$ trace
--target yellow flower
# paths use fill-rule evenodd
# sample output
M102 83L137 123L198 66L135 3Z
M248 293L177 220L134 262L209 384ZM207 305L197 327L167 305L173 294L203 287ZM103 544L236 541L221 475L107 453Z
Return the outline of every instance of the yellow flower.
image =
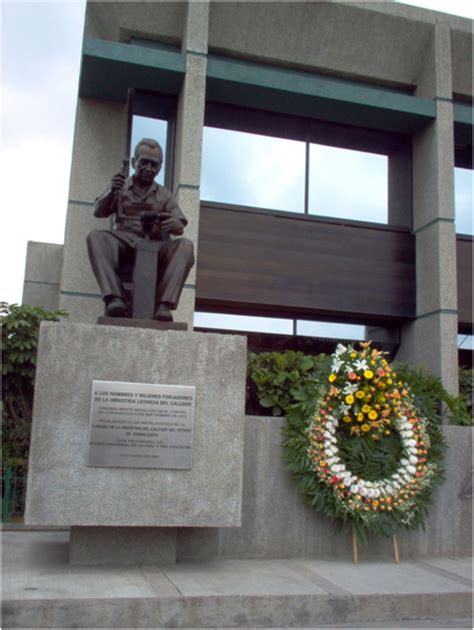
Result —
M374 410L373 410L368 413L369 420L376 420L378 416L377 412Z
M386 381L388 385L391 385L393 383L392 379L388 378L390 379L386 379L388 380Z
M379 501L377 500L373 500L372 504L374 508L377 508L379 504Z
M357 421L361 422L364 418L364 414L360 412L357 415Z
M362 408L362 412L367 414L367 412L368 414L370 410L371 412L371 407L369 405L365 404Z
M361 426L361 430L364 432L368 432L370 429L369 425L367 424L362 424Z
M351 422L351 417L349 416L344 416L343 419L344 422L349 423Z
M358 390L355 394L356 398L361 399L365 397L365 393L361 390Z
M350 355L350 357L354 359L355 358L357 357L357 354L354 352L353 351Z
M331 373L328 378L329 383L330 382L334 382L336 379L337 378L336 374L332 373Z
M355 399L353 398L355 397L350 394L346 396L345 399L346 404L350 405L354 403Z
M371 370L365 370L364 373L364 377L367 379L372 379L374 375L373 371Z

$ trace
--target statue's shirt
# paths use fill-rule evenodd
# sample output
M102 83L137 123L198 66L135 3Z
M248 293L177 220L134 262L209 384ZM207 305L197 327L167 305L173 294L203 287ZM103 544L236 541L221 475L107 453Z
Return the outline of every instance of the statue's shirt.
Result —
M139 236L143 235L139 218L129 218L133 211L133 204L148 204L152 210L161 213L166 212L182 223L183 229L187 224L187 220L170 192L164 187L155 182L146 190L137 187L134 176L127 179L121 191L114 191L109 188L105 193L96 199L94 216L105 217L115 214L115 219L113 229L133 233ZM157 232L152 232L151 237L157 236Z

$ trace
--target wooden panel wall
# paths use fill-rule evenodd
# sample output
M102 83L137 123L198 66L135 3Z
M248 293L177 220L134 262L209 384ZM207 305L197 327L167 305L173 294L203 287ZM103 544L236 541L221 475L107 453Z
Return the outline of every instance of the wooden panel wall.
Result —
M306 217L208 204L202 204L200 216L196 296L198 309L314 318L378 323L401 322L415 317L415 239L408 230L333 222Z
M473 292L472 288L473 272L473 239L469 237L462 237L458 236L456 244L457 246L457 281L458 303L458 314L459 328L465 332L473 327Z

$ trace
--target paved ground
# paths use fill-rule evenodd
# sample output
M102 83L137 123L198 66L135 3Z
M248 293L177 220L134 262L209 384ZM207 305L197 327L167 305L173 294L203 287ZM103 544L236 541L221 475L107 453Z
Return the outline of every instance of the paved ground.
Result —
M472 628L472 558L436 558L417 560L404 560L397 566L392 559L363 561L354 566L350 558L345 561L295 559L277 560L225 560L186 563L157 567L71 567L68 563L68 533L61 531L5 531L3 535L3 592L4 608L3 627L163 628L280 627L400 628L413 627L438 628Z

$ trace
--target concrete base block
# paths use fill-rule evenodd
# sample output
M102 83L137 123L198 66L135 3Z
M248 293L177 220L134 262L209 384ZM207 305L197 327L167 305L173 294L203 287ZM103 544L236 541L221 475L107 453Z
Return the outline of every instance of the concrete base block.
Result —
M44 323L41 328L38 357L25 517L26 524L96 527L232 527L241 525L246 357L246 338L239 336L64 323ZM90 409L93 380L132 383L195 386L194 432L191 469L88 467Z
M72 565L104 566L123 565L145 565L172 564L176 562L176 528L135 527L72 527L70 533L69 558Z

